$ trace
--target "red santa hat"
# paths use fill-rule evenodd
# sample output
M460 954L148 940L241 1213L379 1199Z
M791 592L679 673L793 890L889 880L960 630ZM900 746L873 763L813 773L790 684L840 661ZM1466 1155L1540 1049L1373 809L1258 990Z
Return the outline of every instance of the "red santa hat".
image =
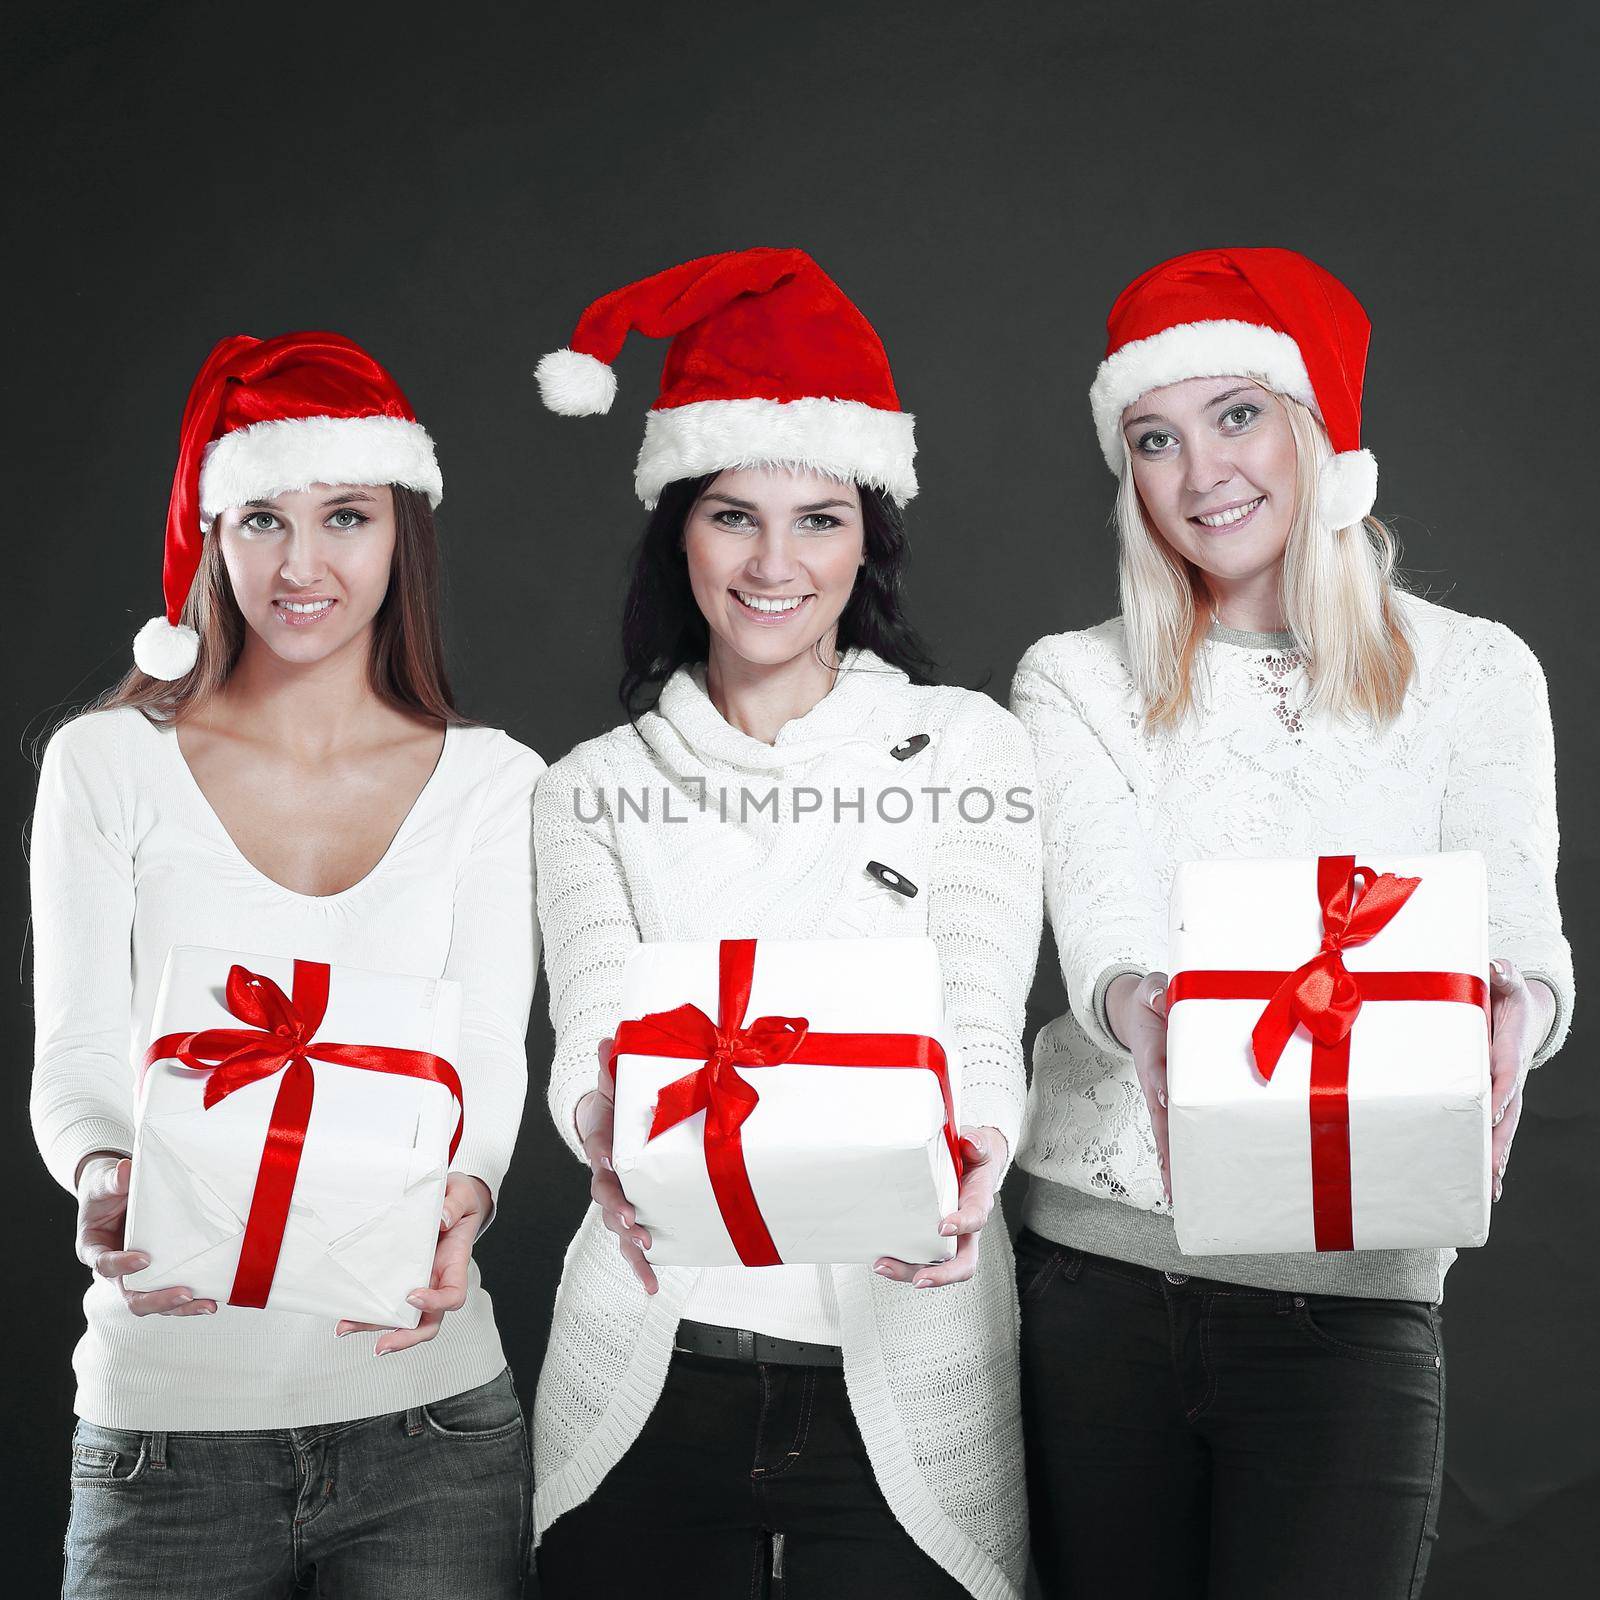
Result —
M764 464L792 466L875 487L904 503L915 495L913 416L901 410L883 345L863 314L805 251L791 248L754 248L696 259L609 293L585 310L568 347L543 356L535 372L545 406L558 413L579 416L608 412L617 390L612 364L630 332L671 339L636 467L636 491L649 508L669 482L727 469Z
M1098 437L1108 466L1120 476L1125 458L1120 417L1127 406L1148 391L1196 377L1256 376L1272 389L1301 401L1322 421L1335 452L1319 471L1318 510L1325 525L1337 529L1355 524L1372 509L1376 493L1377 461L1360 443L1361 395L1371 324L1356 297L1332 274L1296 251L1279 248L1238 248L1195 251L1153 266L1121 292L1109 314L1107 351L1090 392Z
M426 494L434 506L442 499L442 481L433 443L391 375L356 343L333 332L300 332L261 340L242 334L217 343L192 385L184 413L166 528L163 579L166 611L145 624L134 640L135 663L146 675L170 681L184 677L195 665L199 636L180 620L199 565L205 532L221 510L317 484L401 485Z

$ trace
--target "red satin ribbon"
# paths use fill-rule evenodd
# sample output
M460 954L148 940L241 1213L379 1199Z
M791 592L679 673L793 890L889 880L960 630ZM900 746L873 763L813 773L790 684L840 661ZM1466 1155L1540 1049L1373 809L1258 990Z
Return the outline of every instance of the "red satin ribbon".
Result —
M433 1081L449 1089L458 1106L458 1118L448 1151L453 1161L464 1126L463 1092L457 1072L447 1060L427 1052L392 1047L333 1043L314 1039L327 1009L331 973L327 963L294 961L292 1000L274 981L236 964L229 969L224 996L229 1013L251 1025L241 1029L218 1028L162 1036L149 1045L143 1067L168 1058L209 1074L202 1101L207 1110L246 1085L284 1071L270 1119L228 1304L260 1308L266 1305L274 1279L313 1104L314 1082L311 1060Z
M1305 1026L1313 1041L1310 1086L1311 1158L1315 1247L1318 1251L1353 1250L1348 1093L1350 1033L1366 1001L1420 1000L1471 1004L1490 1012L1487 983L1474 975L1450 972L1349 973L1341 951L1367 942L1394 918L1421 882L1357 866L1353 856L1323 856L1318 860L1318 889L1324 932L1321 951L1294 971L1208 970L1178 972L1168 984L1168 1007L1192 999L1262 999L1268 1002L1252 1032L1252 1048L1258 1071L1269 1081L1296 1026Z
M742 1150L742 1127L758 1103L759 1095L735 1068L758 1068L790 1063L870 1068L917 1069L933 1071L941 1091L945 1112L944 1135L959 1179L962 1169L947 1063L942 1046L931 1037L913 1034L812 1033L805 1018L766 1016L744 1023L752 985L756 940L720 941L718 1019L715 1023L693 1003L619 1024L612 1059L626 1054L703 1060L703 1066L666 1086L660 1094L648 1139L705 1110L704 1149L713 1194L741 1261L748 1266L781 1265L781 1258L762 1217L752 1189Z

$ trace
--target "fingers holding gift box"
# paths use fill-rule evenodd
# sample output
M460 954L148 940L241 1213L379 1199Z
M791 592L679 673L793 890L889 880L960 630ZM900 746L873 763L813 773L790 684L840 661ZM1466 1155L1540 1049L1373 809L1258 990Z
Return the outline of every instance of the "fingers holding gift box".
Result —
M957 1253L956 1237L939 1230L963 1202L986 1209L983 1179L962 1196L957 1057L943 1039L943 993L937 948L926 938L660 943L641 945L629 958L615 1043L615 1097L611 1160L623 1199L613 1231L642 1233L648 1262L690 1265L873 1262L948 1263ZM612 1192L606 1176L596 1175L596 1200Z
M621 1254L647 1293L655 1294L660 1284L644 1253L652 1246L649 1231L639 1225L636 1213L616 1175L613 1159L613 1138L615 1113L614 1040L606 1037L599 1045L599 1077L597 1088L580 1100L575 1117L580 1144L591 1167L591 1199L600 1209L605 1227L617 1236Z
M460 1037L461 990L453 981L360 971L304 960L178 946L170 952L156 1001L139 1103L126 1229L150 1263L125 1277L125 1287L147 1292L179 1283L215 1301L415 1329L423 1310L407 1296L433 1282L448 1167L461 1132L461 1090L452 1060Z
M885 1256L874 1263L874 1271L889 1279L910 1283L916 1288L932 1288L969 1280L976 1273L981 1245L980 1233L990 1219L1006 1169L1007 1141L999 1129L989 1126L962 1128L959 1148L962 1166L957 1210L940 1222L940 1235L956 1239L955 1254L944 1263L912 1263Z

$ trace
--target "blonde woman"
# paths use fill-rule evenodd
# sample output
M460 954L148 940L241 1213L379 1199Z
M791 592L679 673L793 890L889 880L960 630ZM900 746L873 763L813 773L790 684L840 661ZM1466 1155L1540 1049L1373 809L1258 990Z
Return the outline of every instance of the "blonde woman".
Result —
M1543 676L1530 650L1503 626L1420 601L1396 588L1392 538L1371 515L1377 467L1358 441L1368 322L1353 294L1319 266L1286 249L1195 252L1151 269L1117 299L1091 401L1105 459L1119 477L1122 616L1095 628L1041 639L1020 663L1012 699L1036 746L1046 851L1046 896L1072 1009L1039 1035L1021 1163L1032 1175L1019 1247L1025 1425L1035 1557L1048 1594L1137 1597L1399 1596L1420 1593L1436 1525L1443 1446L1442 1278L1454 1252L1429 1250L1185 1259L1176 1246L1166 1174L1165 901L1175 863L1197 857L1306 855L1358 846L1392 852L1479 849L1490 883L1494 1190L1499 1195L1529 1069L1557 1051L1569 1023L1573 976L1557 903L1553 744Z

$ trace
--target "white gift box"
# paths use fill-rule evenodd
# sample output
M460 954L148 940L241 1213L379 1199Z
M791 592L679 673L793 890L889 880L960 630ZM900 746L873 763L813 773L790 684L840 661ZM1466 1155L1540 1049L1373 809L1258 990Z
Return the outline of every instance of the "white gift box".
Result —
M955 1240L939 1236L938 1223L957 1206L958 1183L945 1133L946 1105L935 1073L925 1069L855 1067L822 1062L734 1068L760 1099L740 1131L744 1163L760 1216L783 1263L866 1262L885 1254L913 1262L942 1262L954 1254ZM959 1057L944 1030L942 981L937 949L927 937L755 942L752 983L743 1023L769 1016L805 1018L811 1034L919 1034L937 1040L943 1051L959 1128ZM703 1110L648 1138L662 1089L702 1067L707 1059L624 1053L618 1042L613 1159L623 1189L652 1237L651 1262L696 1265L734 1264L742 1260L723 1218L708 1171ZM719 942L646 943L631 954L623 979L622 1018L637 1019L692 1003L714 1022L719 1017Z
M1485 1241L1489 1229L1490 1093L1488 1031L1482 1005L1433 999L1365 999L1349 1035L1348 1106L1350 1233L1355 1249L1476 1246ZM1167 1046L1170 1144L1177 1241L1187 1255L1299 1252L1318 1249L1314 1212L1311 1092L1313 1044L1304 1024L1295 1027L1269 1080L1258 1073L1251 1038L1267 999L1189 998L1170 1006ZM1179 865L1171 894L1169 959L1173 976L1211 971L1289 973L1320 954L1324 936L1316 857L1290 860L1213 860ZM1460 973L1488 983L1486 879L1481 856L1465 852L1426 856L1363 855L1358 862L1376 873L1421 879L1418 888L1370 941L1341 951L1350 974Z
M430 1281L457 1107L450 1090L433 1081L316 1060L319 1042L424 1051L456 1063L462 992L455 981L369 972L332 965L326 1010L309 1046L314 1098L266 1309L414 1328L421 1314L404 1297ZM148 1066L139 1098L126 1239L151 1257L151 1266L124 1279L135 1291L182 1285L223 1305L230 1299L267 1134L284 1069L232 1091L207 1110L203 1103L209 1073L168 1058ZM235 963L275 982L287 997L293 995L295 962L288 958L179 946L169 952L148 1037L251 1026L227 1009L224 986Z

